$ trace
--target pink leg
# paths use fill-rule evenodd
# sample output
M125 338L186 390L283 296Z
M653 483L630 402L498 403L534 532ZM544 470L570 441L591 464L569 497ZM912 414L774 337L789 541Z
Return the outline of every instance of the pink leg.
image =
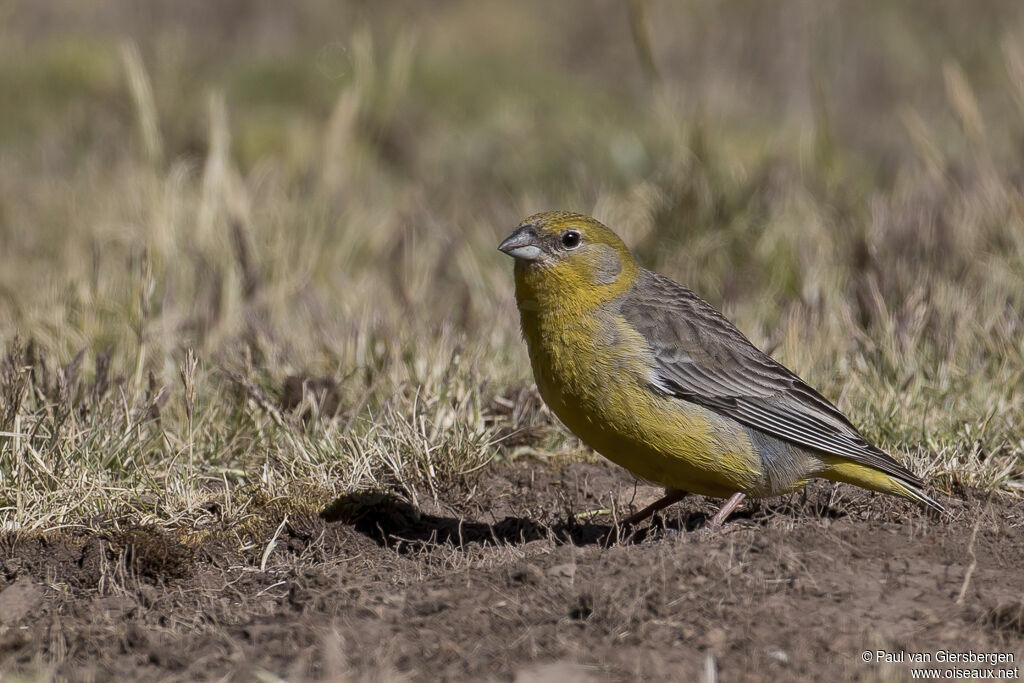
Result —
M688 492L674 489L666 489L666 495L621 522L620 526L630 526L635 525L643 521L658 511L681 500L688 495Z
M720 509L712 518L709 523L709 528L716 529L722 526L726 519L745 498L745 493L737 492L732 495Z

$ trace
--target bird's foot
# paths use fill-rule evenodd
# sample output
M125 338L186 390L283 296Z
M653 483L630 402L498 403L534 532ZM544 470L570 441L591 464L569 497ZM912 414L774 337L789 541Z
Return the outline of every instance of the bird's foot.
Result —
M727 518L741 503L745 497L745 493L737 492L732 495L720 509L711 519L708 524L709 529L715 531L720 530Z
M634 514L619 522L619 529L627 529L638 524L650 517L656 512L661 510L681 500L688 495L688 492L674 489L667 489L666 495Z

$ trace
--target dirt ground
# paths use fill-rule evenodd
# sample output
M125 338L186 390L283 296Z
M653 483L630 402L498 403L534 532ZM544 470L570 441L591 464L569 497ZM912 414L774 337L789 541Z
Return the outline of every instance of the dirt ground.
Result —
M1014 664L931 664L937 667L1013 668L1024 658L1024 516L1019 501L967 492L943 520L903 503L844 487L814 484L807 493L744 507L720 533L703 528L716 502L692 497L629 538L614 538L613 517L658 495L611 465L576 463L556 469L522 459L513 465L497 465L435 496L364 495L338 500L318 516L269 512L247 533L178 537L143 528L0 538L0 671L62 676L72 680L251 680L364 679L560 681L625 680L903 680L920 664L875 662L873 652L936 653L1013 653Z

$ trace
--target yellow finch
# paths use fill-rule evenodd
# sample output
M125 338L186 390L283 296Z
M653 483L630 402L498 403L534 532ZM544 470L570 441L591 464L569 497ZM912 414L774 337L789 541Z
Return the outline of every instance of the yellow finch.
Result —
M865 439L838 409L789 370L756 348L734 325L692 291L637 264L622 239L593 218L569 212L547 212L526 218L498 248L515 259L516 300L536 382L543 399L559 418L589 446L641 478L665 486L667 495L625 521L634 524L690 493L729 499L710 522L718 527L745 496L771 497L792 491L816 476L918 501L939 510L943 508L923 491L923 481Z

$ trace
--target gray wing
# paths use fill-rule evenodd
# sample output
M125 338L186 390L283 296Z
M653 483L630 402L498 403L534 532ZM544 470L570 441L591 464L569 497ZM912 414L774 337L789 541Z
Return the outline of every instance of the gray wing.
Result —
M639 282L622 301L621 314L648 341L655 358L655 376L652 386L655 390L698 404L772 436L805 448L845 458L881 470L917 487L924 485L919 479L884 452L866 441L844 415L831 403L789 370L759 350L731 323L710 305L685 287L649 271L641 270Z

